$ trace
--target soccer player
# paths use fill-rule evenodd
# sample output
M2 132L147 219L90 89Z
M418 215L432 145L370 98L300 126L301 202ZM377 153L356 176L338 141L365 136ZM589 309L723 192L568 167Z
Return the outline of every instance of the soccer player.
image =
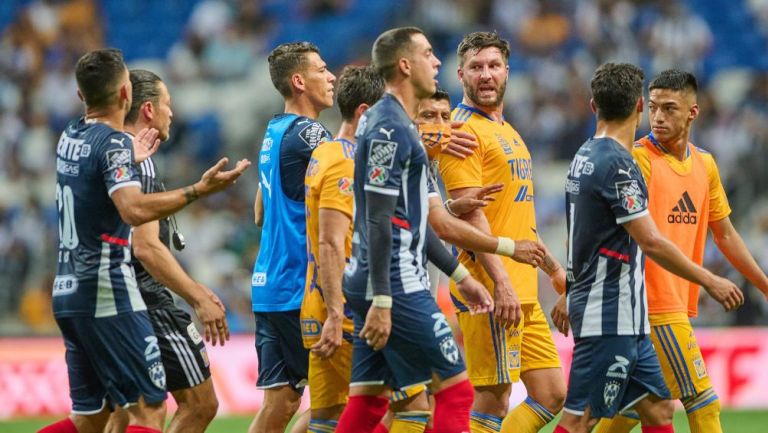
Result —
M452 332L429 291L425 265L427 257L457 282L472 309L482 312L492 309L492 298L445 249L427 225L428 173L427 158L413 122L420 100L434 94L436 87L435 77L440 64L422 31L412 26L387 30L375 40L372 52L373 64L386 83L386 95L365 113L358 128L354 178L355 213L352 257L345 273L344 295L353 313L355 324L352 376L349 401L339 421L337 433L372 432L386 411L389 391L432 381L436 392L435 431L458 432L467 430L472 391Z
M101 432L107 421L111 404L122 406L128 411L129 423L126 432L153 432L162 430L165 413L165 373L160 350L131 266L131 225L137 226L170 215L195 200L231 185L250 164L247 160L239 161L233 171L221 171L228 159L223 159L205 173L199 182L181 189L153 194L144 194L134 164L134 144L139 148L156 147L158 131L153 129L139 131L134 139L122 132L126 115L131 107L132 89L128 71L119 50L106 49L89 52L78 60L75 71L79 96L85 103L85 117L69 122L56 147L57 159L56 199L58 211L59 245L57 272L53 285L53 311L65 342L72 408L71 417L40 429L45 433Z
M249 431L253 433L276 432L282 433L298 407L308 376L309 355L302 342L299 314L303 296L307 264L304 179L312 151L321 143L330 139L332 135L322 124L315 120L321 111L332 106L335 77L327 68L316 46L308 42L279 44L268 56L270 74L273 84L285 100L284 112L270 120L260 151L259 178L260 194L255 205L257 217L263 212L263 227L259 254L254 266L252 278L252 306L256 323L256 348L259 361L257 387L264 390L263 406L252 422Z
M696 95L698 87L694 74L677 70L666 70L656 76L649 85L649 116L652 132L635 143L632 153L648 185L649 211L660 232L674 242L683 253L698 264L702 263L708 227L712 231L715 243L736 269L768 296L768 279L749 252L729 218L731 212L713 155L689 142L690 130L699 112ZM660 361L665 380L674 399L679 399L686 408L691 433L722 433L719 419L720 404L709 377L689 319L696 316L699 293L699 287L668 272L652 261L646 261L646 286L648 293L648 307L652 341ZM595 431L625 433L638 423L635 413L600 421Z
M203 432L217 412L218 402L211 379L205 345L189 314L175 306L170 290L182 297L192 306L203 324L205 339L215 345L228 339L229 335L223 304L209 288L191 278L183 269L169 249L173 227L173 236L180 236L168 218L158 221L151 221L133 228L133 264L138 284L159 343L162 361L166 372L166 385L179 406L167 429L168 432ZM155 73L145 70L131 70L132 104L125 120L125 132L133 136L146 127L158 130L158 138L162 141L168 140L172 118L171 99L167 86ZM142 189L145 193L162 192L164 187L152 158L148 158L139 165ZM127 414L120 408L116 408L110 419L108 431L123 432L127 423ZM180 247L177 240L175 246Z
M460 254L460 260L478 280L491 290L495 299L494 315L470 315L464 305L459 293L451 292L459 307L458 318L464 337L468 373L476 392L472 415L472 432L535 432L549 422L560 411L565 394L565 384L558 355L545 317L537 298L537 269L509 259L464 249ZM463 128L477 136L479 147L464 160L440 153L439 168L447 190L453 199L476 193L484 184L501 183L504 187L495 201L462 217L485 232L517 239L537 240L531 157L521 137L503 117L503 101L508 75L509 43L494 32L475 32L465 36L458 48L459 65L458 74L464 88L463 102L453 110L453 121L465 121ZM559 291L564 290L564 271L551 254L547 254L542 267ZM508 402L513 382L521 379L525 385L529 398L508 413Z
M566 183L566 204L568 235L567 276L567 299L575 345L565 409L555 433L589 432L600 417L609 417L633 407L638 411L644 433L673 432L672 417L674 407L649 335L648 306L644 281L644 253L667 270L703 286L728 309L737 308L743 301L742 293L730 281L717 277L694 263L660 233L648 211L648 191L638 166L630 154L636 129L641 119L643 107L642 89L643 71L634 65L607 63L597 69L591 81L592 97L591 105L598 118L595 135L583 144L571 163Z

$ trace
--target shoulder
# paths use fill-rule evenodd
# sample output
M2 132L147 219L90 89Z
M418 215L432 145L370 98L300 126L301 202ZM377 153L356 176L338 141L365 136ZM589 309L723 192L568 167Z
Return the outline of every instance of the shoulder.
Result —
M332 138L332 135L328 129L318 121L309 118L304 116L297 116L288 127L284 136L284 144L293 145L305 146L311 149L315 149L319 144Z

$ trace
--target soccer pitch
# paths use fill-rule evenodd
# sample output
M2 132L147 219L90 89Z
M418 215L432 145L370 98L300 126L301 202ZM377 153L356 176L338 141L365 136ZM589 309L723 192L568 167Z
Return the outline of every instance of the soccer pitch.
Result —
M768 411L746 411L723 410L721 418L724 433L768 433ZM223 433L246 432L253 417L217 417L206 431L209 433ZM0 433L26 433L33 432L56 419L50 418L35 418L31 419L24 419L4 421L0 421ZM689 433L684 412L678 410L675 414L674 423L676 433ZM556 423L552 422L540 432L545 433L551 433L554 429ZM636 427L633 432L640 432L640 428Z

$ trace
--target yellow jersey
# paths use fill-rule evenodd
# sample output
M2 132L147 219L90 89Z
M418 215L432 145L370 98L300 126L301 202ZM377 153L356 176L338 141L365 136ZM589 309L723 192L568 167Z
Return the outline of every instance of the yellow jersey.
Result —
M353 216L353 189L355 144L342 139L321 144L312 153L305 177L305 203L308 264L306 274L305 291L301 308L301 325L304 344L307 348L319 340L323 324L328 316L320 283L321 270L316 259L319 255L319 209L332 209L346 214L351 220ZM351 337L353 325L346 307L343 328L346 337ZM345 245L345 255L348 259L351 253L352 224L349 225Z
M729 215L731 211L714 159L711 154L689 143L686 157L682 162L666 151L652 136L648 135L637 141L632 152L648 185L649 210L660 232L678 246L685 255L698 264L702 263L709 221L721 220ZM651 260L646 260L646 284L650 314L679 313L686 312L691 318L697 315L699 287L667 271Z
M493 235L507 237L517 240L537 240L531 155L524 142L516 130L508 122L498 123L476 108L460 104L452 111L452 120L465 122L461 129L475 135L479 145L472 155L463 160L444 153L440 153L438 166L447 191L499 183L504 184L504 189L496 195L496 199L483 209ZM524 304L537 302L537 270L532 266L516 262L506 257L500 257L520 301ZM493 292L491 281L472 251L461 251L458 258L469 270L471 274ZM460 310L463 299L452 285L452 295L459 303Z

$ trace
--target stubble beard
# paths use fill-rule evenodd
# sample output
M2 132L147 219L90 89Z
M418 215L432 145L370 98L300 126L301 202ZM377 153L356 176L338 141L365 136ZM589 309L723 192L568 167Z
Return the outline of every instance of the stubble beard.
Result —
M481 100L476 89L469 84L465 79L464 81L464 86L467 96L474 105L481 107L489 107L496 108L502 104L506 89L506 81L497 87L496 96L494 100L487 102Z

